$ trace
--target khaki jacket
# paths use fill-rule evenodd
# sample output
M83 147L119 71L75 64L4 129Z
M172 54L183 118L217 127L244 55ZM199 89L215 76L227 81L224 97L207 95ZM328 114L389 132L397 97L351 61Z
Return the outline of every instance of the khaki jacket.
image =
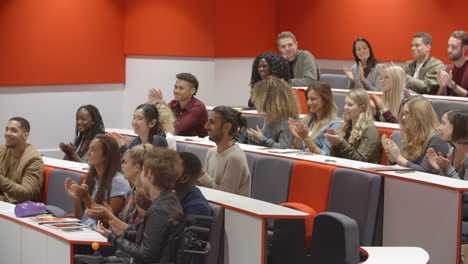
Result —
M420 70L418 79L413 78L416 68L416 61L408 61L404 67L406 74L406 87L420 94L437 94L439 89L439 85L437 79L437 72L442 69L445 69L445 66L443 62L433 57L429 57L429 58L423 65Z

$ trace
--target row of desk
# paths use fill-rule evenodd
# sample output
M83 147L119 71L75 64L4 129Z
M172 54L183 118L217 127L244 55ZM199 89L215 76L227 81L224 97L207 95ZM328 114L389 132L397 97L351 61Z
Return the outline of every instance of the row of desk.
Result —
M402 174L397 172L378 173L385 177L383 246L414 246L421 247L429 251L432 263L456 263L459 252L459 240L461 193L468 190L468 183L458 180L425 173L415 172ZM244 151L265 155L275 156L309 162L361 170L367 167L373 167L377 165L367 163L318 155L273 154L261 147L249 145L239 144ZM193 144L210 147L215 145L206 139L197 139L191 138L177 137L178 143ZM132 130L110 129L110 131L134 137ZM438 239L428 239L429 235Z

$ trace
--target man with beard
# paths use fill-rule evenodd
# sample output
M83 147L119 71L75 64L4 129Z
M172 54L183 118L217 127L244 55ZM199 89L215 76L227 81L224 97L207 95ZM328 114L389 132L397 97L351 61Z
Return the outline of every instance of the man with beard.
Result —
M448 41L448 56L449 60L454 61L454 64L448 65L446 69L438 71L437 78L440 87L438 91L438 95L468 96L468 64L465 55L468 48L468 34L463 31L454 31Z
M202 186L245 196L250 196L251 188L251 177L245 153L240 148L235 142L235 137L246 125L246 120L241 117L241 113L229 107L223 106L218 106L213 109L205 126L210 140L216 143L216 147L209 149L204 164L204 175L198 179L198 184Z
M404 67L406 74L406 87L415 92L421 94L436 94L439 88L439 85L437 81L437 72L445 67L441 61L431 56L430 53L432 46L432 36L424 32L419 32L413 36L411 52L414 59L413 61L408 61Z
M4 135L6 143L0 146L0 201L12 203L19 203L27 201L39 201L41 196L41 189L43 182L44 171L45 169L41 156L35 148L26 142L30 131L30 125L28 121L21 117L12 117L7 124Z

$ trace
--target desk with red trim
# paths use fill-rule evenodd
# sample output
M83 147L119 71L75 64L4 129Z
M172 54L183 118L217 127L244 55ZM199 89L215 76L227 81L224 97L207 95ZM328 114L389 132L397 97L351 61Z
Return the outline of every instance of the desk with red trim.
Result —
M458 259L461 227L460 219L462 202L462 193L468 190L468 182L464 181L421 172L400 173L396 172L375 172L384 177L383 234L383 246L413 246L420 247L428 251L431 257L431 263L457 263ZM375 167L379 165L338 158L318 155L273 154L257 146L240 144L241 148L245 151L260 154L295 159L291 179L289 193L289 202L303 202L320 212L326 210L331 179L334 168L340 167L361 170L366 167ZM188 142L179 137L179 143L213 146L212 142L206 141L200 142Z
M84 229L80 231L73 231L69 232L52 229L38 224L27 218L17 218L14 213L14 209L15 205L3 202L0 202L0 229L2 233L0 241L0 249L1 263L16 264L56 264L73 263L73 245L78 244L90 244L93 242L97 242L101 244L108 245L107 240L97 232L88 229Z
M201 187L202 191L209 201L225 208L225 263L264 263L265 253L264 247L265 229L265 219L270 218L304 218L307 214L265 202L245 197L219 191ZM399 260L411 260L407 263L427 263L428 255L422 248L400 248L402 249L382 247L382 248L369 247L362 248L370 254L369 263L381 263L381 259L386 259L392 263L403 263ZM57 168L65 169L69 169L81 172L86 165L67 162L51 158L45 158L45 162L47 166L51 165ZM94 239L87 241L82 241L82 243L89 243L100 240ZM389 260L388 256L393 256Z

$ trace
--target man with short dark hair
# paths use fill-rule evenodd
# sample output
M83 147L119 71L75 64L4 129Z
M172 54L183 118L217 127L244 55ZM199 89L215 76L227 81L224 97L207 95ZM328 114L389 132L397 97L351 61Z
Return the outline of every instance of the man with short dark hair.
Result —
M412 46L412 55L414 59L413 61L408 61L404 67L406 74L406 87L420 94L436 94L439 88L439 85L437 81L437 72L445 67L442 61L430 56L430 51L432 47L432 36L424 32L420 32L413 35Z
M199 83L197 79L193 74L187 73L180 73L175 76L177 78L174 89L174 99L169 104L169 106L173 112L176 118L175 125L175 134L182 136L194 136L205 137L207 136L207 132L204 126L208 118L208 114L204 103L194 97L198 90ZM153 88L148 91L148 99L157 101L163 99L163 95L161 91Z
M466 56L465 56L468 49L468 33L464 31L454 31L448 41L448 59L455 63L448 65L445 70L438 70L437 79L440 86L438 93L438 95L468 96L468 65Z
M246 123L245 119L241 117L240 113L230 107L222 106L218 106L213 109L205 126L208 132L209 139L216 143L216 147L209 149L205 159L204 168L205 172L202 177L197 181L199 185L223 191L245 196L250 196L251 188L251 177L246 156L243 150L235 143L234 139L237 133L245 127Z
M292 86L299 87L307 87L315 81L320 79L320 74L318 64L315 58L309 51L305 50L298 50L298 43L293 33L286 31L280 33L277 37L276 41L278 49L286 60L289 62L290 68L291 78L289 81Z
M0 146L0 201L15 203L19 203L27 201L39 201L41 197L41 189L43 182L44 172L45 168L41 156L35 148L26 142L30 131L30 125L28 121L21 117L12 117L7 124L4 136L6 142Z
M185 215L212 216L211 209L206 199L200 190L195 184L197 180L202 174L202 164L198 157L192 153L188 152L180 152L179 154L182 159L184 169L182 175L178 178L174 189L179 198ZM204 256L194 255L192 258L191 264L200 264L204 263ZM209 228L211 227L211 222L204 220L198 220L193 225ZM206 241L208 238L208 234L196 234L196 238Z

